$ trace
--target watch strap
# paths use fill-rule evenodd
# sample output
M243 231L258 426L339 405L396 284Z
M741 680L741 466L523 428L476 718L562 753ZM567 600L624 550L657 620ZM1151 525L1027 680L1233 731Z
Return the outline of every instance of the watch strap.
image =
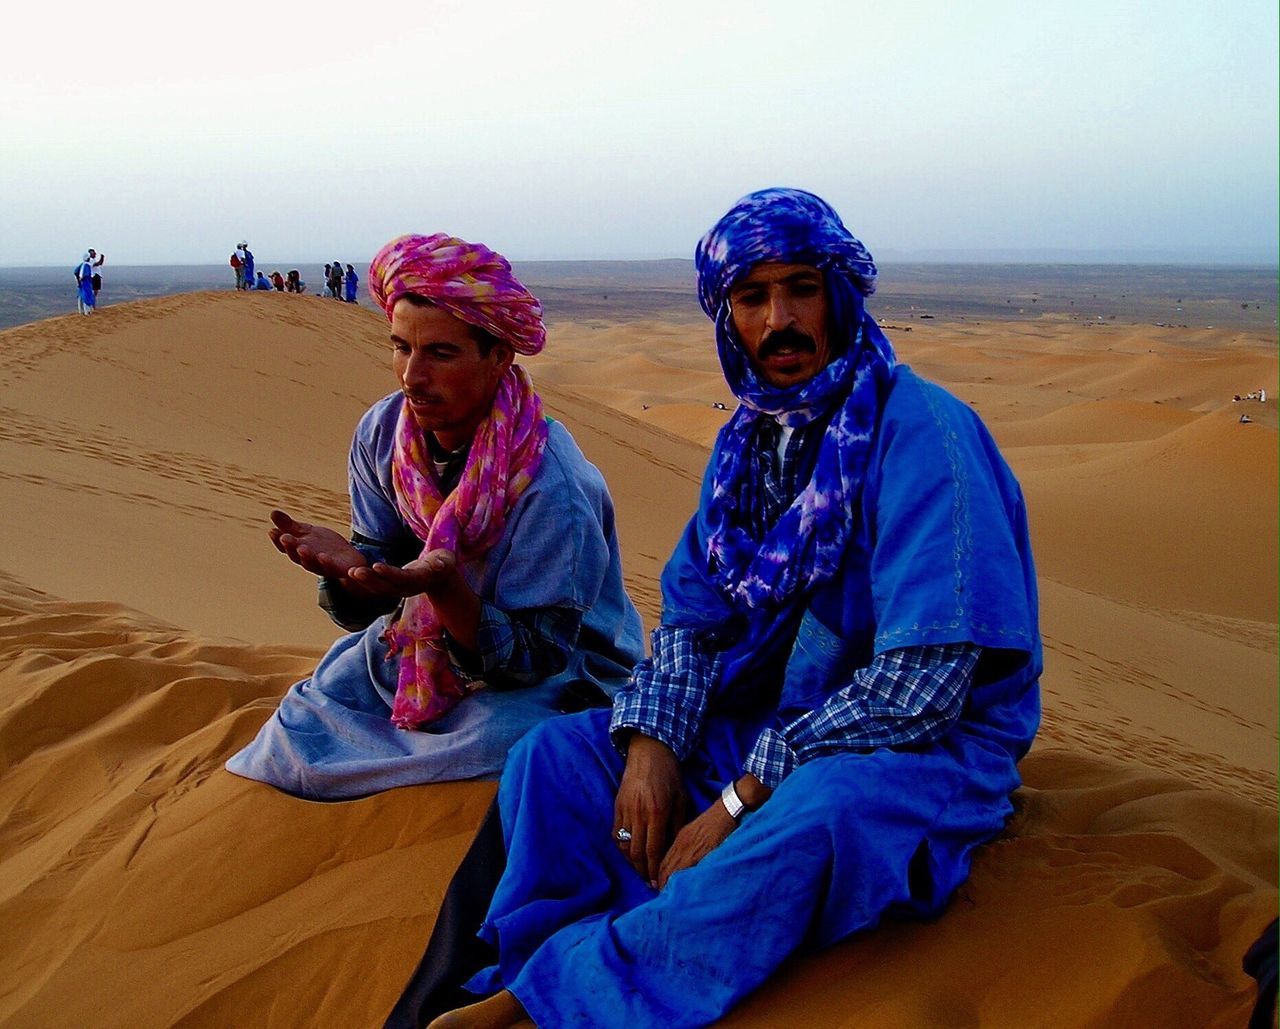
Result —
M723 789L720 799L729 814L737 822L748 807L740 798L736 790L734 782L730 781Z

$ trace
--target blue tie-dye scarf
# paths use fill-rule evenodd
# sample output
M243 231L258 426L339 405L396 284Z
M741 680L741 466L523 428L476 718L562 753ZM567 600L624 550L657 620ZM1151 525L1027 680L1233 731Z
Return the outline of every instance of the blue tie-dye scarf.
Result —
M868 250L849 233L834 210L816 195L793 189L771 188L745 196L700 241L695 254L700 304L714 322L719 355L726 379L741 403L719 439L708 512L707 561L712 579L725 595L752 608L777 607L835 574L851 536L877 418L880 392L897 361L891 344L862 302L874 289L876 268ZM759 380L732 327L729 291L738 278L760 262L807 264L822 270L826 287L832 360L817 376L784 390ZM766 414L789 426L800 427L829 412L833 415L820 443L813 476L762 540L752 518L762 486L749 455L757 420Z

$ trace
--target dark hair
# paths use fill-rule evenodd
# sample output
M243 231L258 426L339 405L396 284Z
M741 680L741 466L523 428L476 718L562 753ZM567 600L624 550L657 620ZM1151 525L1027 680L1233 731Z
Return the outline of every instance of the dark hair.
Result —
M502 340L483 329L470 323L464 322L477 344L481 358L487 358L494 347L502 344ZM400 297L416 307L434 308L438 306L428 299L417 294L407 293Z

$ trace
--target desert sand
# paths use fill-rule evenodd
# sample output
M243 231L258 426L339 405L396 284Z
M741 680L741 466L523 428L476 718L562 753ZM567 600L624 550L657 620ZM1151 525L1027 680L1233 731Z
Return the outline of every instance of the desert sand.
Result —
M271 549L265 533L269 508L345 528L345 456L353 424L370 402L392 390L383 320L368 310L305 297L200 293L109 307L91 318L60 317L0 332L0 936L0 1024L19 1026L379 1026L420 956L445 887L494 791L489 782L416 787L344 804L309 804L225 773L222 762L251 738L291 682L306 675L337 631L314 605L314 582ZM1255 992L1239 960L1277 909L1277 415L1274 401L1232 404L1231 397L1278 381L1275 333L1038 321L969 323L938 321L893 336L902 359L975 406L992 428L1027 493L1043 600L1045 718L1008 831L980 853L971 879L937 922L891 925L792 963L723 1023L735 1026L1243 1026ZM606 475L618 507L628 585L650 628L658 612L657 574L694 502L709 443L732 407L705 323L637 319L553 323L547 352L526 362L547 404Z

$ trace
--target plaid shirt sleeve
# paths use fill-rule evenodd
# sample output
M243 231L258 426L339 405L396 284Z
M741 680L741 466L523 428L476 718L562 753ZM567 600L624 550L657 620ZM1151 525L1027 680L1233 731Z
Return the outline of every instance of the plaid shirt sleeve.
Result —
M533 685L561 672L565 667L577 641L583 613L567 607L536 608L507 612L483 600L474 653L466 652L446 634L449 656L456 674L465 681L483 680L494 688L514 688Z
M838 691L822 705L779 728L764 729L744 764L744 769L772 790L801 762L832 753L930 742L941 737L959 717L981 648L963 643L900 648L877 656L871 664L856 673L851 684Z
M682 760L689 755L699 736L710 690L718 675L721 657L719 652L709 647L694 629L658 626L651 635L653 656L637 665L630 682L615 697L609 733L616 747L625 753L625 735L633 730L663 742Z

